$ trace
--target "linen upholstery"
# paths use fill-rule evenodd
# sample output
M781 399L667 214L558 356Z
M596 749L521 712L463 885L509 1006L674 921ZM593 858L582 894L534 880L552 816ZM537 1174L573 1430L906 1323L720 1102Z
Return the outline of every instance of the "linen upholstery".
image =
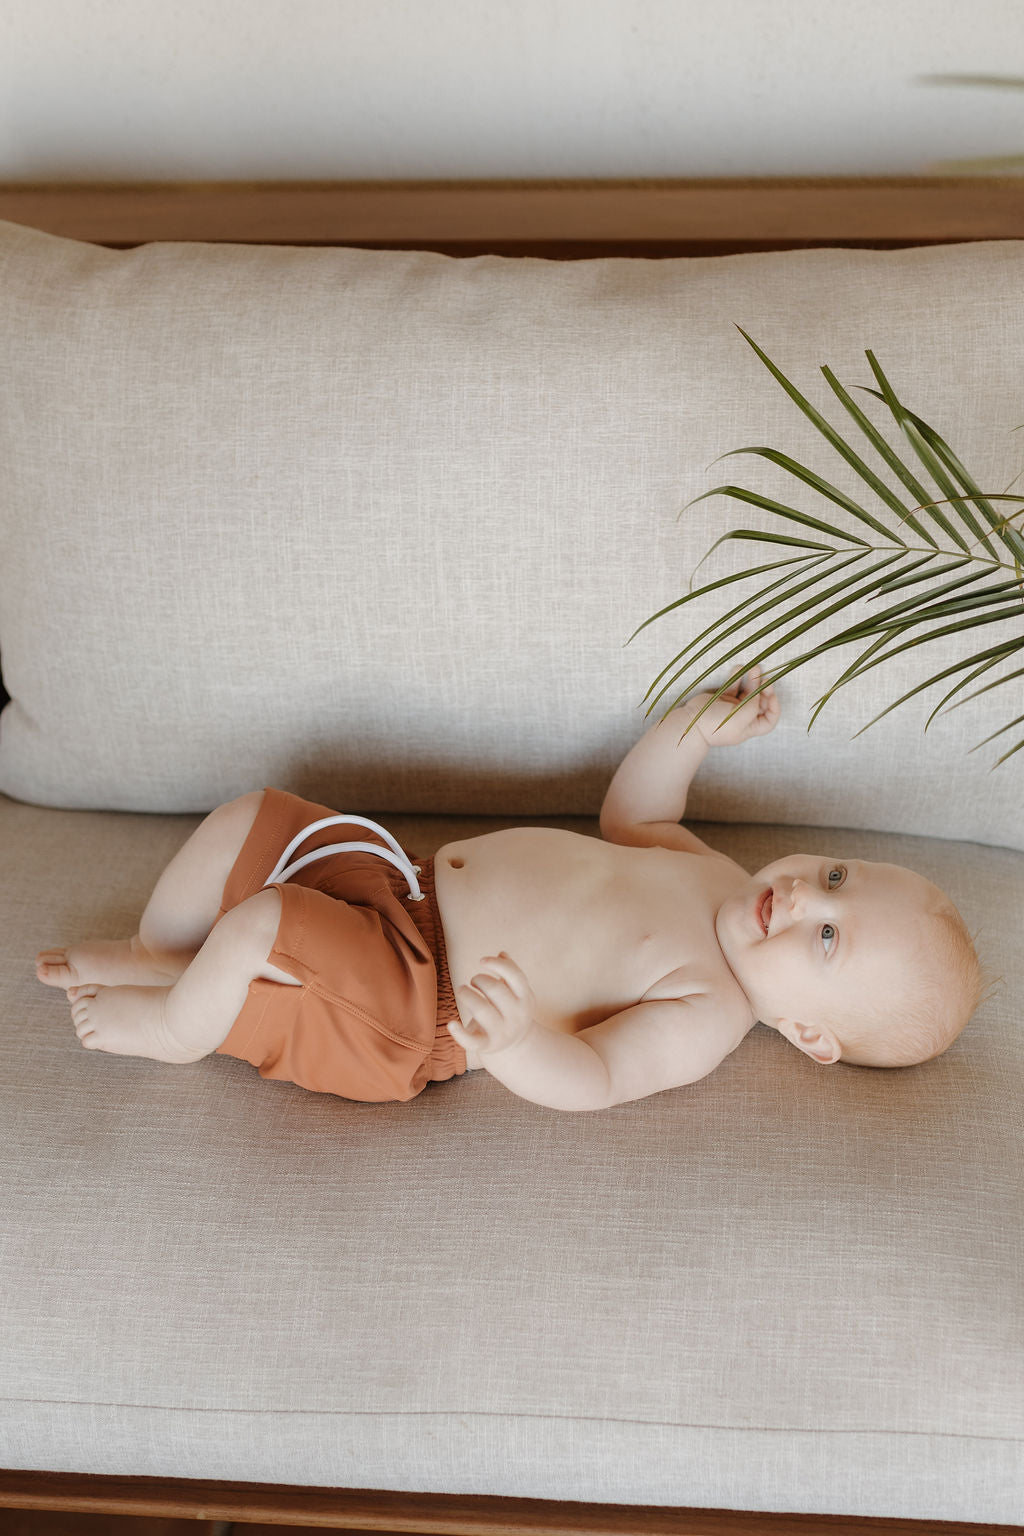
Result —
M783 723L748 750L710 753L687 806L700 834L753 870L789 850L904 862L950 891L999 984L941 1059L903 1072L818 1066L760 1027L704 1082L595 1115L560 1114L515 1098L481 1070L395 1105L357 1105L273 1083L223 1056L181 1068L81 1051L62 995L35 982L32 956L47 944L131 934L158 873L211 805L267 783L381 819L422 855L469 833L535 821L590 832L612 770L647 723L639 704L650 681L719 605L627 635L681 592L716 536L757 514L718 499L677 510L723 480L826 511L772 465L727 451L765 442L860 492L734 329L740 324L838 426L845 415L816 370L827 362L845 385L870 384L869 346L903 398L939 430L987 490L1003 490L1019 472L1021 243L1008 241L891 252L818 251L663 261L448 258L430 254L163 244L118 253L0 223L0 665L12 700L0 716L0 1130L0 1464L15 1468L1024 1524L1023 1147L1024 752L990 774L1000 743L966 752L1013 713L994 692L921 732L933 695L848 738L886 703L956 654L935 645L838 696L807 733L809 707L849 655L780 683ZM721 550L700 580L752 554Z
M864 487L782 392L735 328L741 325L841 429L855 430L817 370L828 362L845 385L875 384L863 354L871 347L900 395L943 434L986 490L1001 490L1019 473L1020 351L1016 324L1024 292L1024 247L1012 240L889 252L822 250L656 261L445 257L424 253L160 243L120 252L0 224L0 320L5 348L0 425L0 659L12 699L0 726L0 790L37 805L195 813L265 782L333 803L435 813L596 814L610 773L646 722L639 704L660 669L721 607L720 599L628 638L639 623L683 593L698 561L725 527L768 519L717 497L676 513L712 485L733 480L825 516L844 516L761 459L713 460L750 443L778 446L858 496ZM1024 753L988 772L1006 738L970 756L967 749L1013 716L998 690L921 732L936 690L850 740L879 708L959 654L939 644L915 651L836 698L808 734L809 707L852 654L839 654L786 680L782 727L753 754L714 754L689 806L696 817L862 827L1024 846ZM701 574L723 573L767 550L730 545ZM876 422L888 413L862 394Z
M0 799L0 1009L7 1038L0 1090L6 1168L0 1188L0 1442L7 1467L988 1522L1024 1522L1024 1450L1020 1018L1024 855L997 847L843 830L702 824L697 831L753 869L791 848L905 862L948 888L973 929L982 925L1006 982L944 1057L904 1072L818 1067L760 1027L709 1079L597 1115L560 1114L515 1098L482 1071L429 1089L411 1104L364 1106L261 1081L251 1068L218 1056L184 1068L81 1051L62 996L35 984L29 958L47 940L130 933L155 878L198 818L56 811ZM506 819L393 816L395 834L424 855L452 838L515 823ZM593 820L566 818L557 824L596 834Z

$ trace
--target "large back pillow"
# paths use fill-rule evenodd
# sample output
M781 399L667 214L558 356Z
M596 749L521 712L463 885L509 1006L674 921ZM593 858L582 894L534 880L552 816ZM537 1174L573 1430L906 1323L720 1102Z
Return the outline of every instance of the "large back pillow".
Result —
M740 326L841 431L857 434L818 370L827 363L846 386L876 385L864 353L872 350L902 400L936 428L988 491L1003 490L1023 468L1024 243L995 242L882 252L831 249L712 258L556 260L159 242L122 253L0 222L0 321L4 350L0 412L0 665L11 700L0 717L0 790L17 799L58 807L199 813L248 789L274 783L345 809L537 816L596 813L614 766L647 724L643 696L666 662L745 590L735 584L630 636L641 622L685 592L700 559L730 526L780 527L766 514L719 495L679 510L716 484L735 482L828 519L845 515L761 456L713 460L748 444L778 448L863 501L865 486L792 402L739 331ZM686 813L701 818L889 829L1024 846L1024 751L992 771L1003 738L972 754L968 749L1017 713L1010 688L997 689L923 729L936 688L851 739L885 704L964 653L953 639L915 650L837 693L808 732L810 707L854 653L836 652L779 682L783 722L769 739L709 754ZM702 581L772 558L771 547L729 542L700 571ZM863 392L856 398L904 453L891 416Z

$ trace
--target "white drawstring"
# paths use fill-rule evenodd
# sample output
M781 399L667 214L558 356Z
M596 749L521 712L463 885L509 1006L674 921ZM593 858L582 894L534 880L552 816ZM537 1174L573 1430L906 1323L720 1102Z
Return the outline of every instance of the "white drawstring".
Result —
M425 899L415 876L422 872L419 866L413 865L392 835L387 830L371 820L357 815L336 815L311 823L292 839L281 856L274 870L264 883L264 887L280 882L285 882L294 874L316 860L338 852L369 852L387 860L404 875L410 888L409 900L419 901ZM307 853L289 866L288 860L302 842L313 833L334 824L357 824L377 832L389 846L390 850L365 842L354 842L333 844Z

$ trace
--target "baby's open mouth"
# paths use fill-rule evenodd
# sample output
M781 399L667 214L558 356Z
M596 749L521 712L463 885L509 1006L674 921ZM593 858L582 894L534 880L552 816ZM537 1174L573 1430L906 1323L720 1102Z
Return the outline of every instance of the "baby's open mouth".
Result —
M762 898L759 908L759 916L765 935L768 935L772 908L772 892L770 888Z

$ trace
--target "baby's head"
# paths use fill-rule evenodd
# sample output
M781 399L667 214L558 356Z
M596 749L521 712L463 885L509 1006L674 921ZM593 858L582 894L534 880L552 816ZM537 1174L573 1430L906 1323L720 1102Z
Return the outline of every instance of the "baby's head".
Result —
M962 916L943 891L919 875L898 865L811 855L793 855L774 862L751 877L747 890L724 901L715 919L719 945L758 1019L781 1033L814 1060L880 1067L909 1066L939 1056L956 1039L980 1001L983 973Z

